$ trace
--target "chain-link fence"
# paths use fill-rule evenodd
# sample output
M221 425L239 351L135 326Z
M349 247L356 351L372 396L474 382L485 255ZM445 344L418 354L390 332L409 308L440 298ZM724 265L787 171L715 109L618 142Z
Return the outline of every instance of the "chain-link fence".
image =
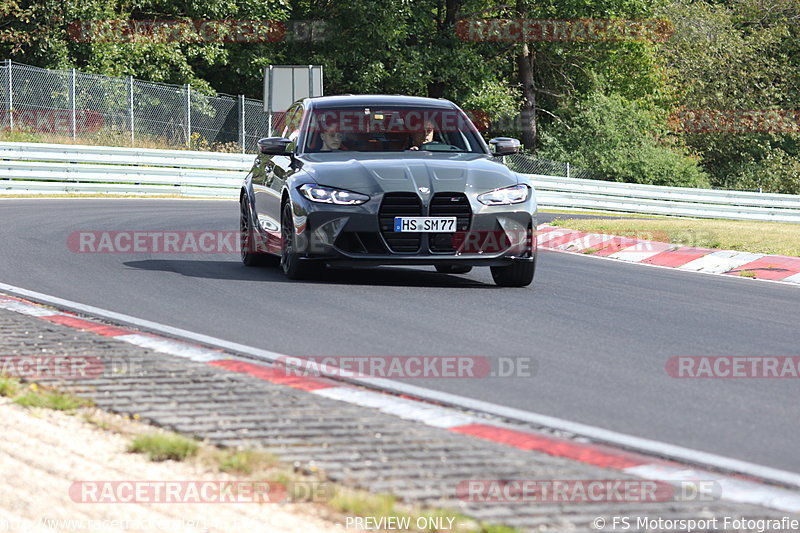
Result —
M201 94L188 85L180 86L79 72L75 70L51 70L5 61L0 64L0 129L9 140L59 142L154 148L188 148L198 150L237 152L254 152L256 140L268 134L268 118L261 101L240 96ZM566 163L534 158L523 153L505 158L509 167L521 173L586 178L596 177L591 171L575 168ZM273 132L282 129L283 113L276 113L273 119Z
M575 167L568 163L536 158L526 154L522 153L505 157L505 162L508 167L516 172L527 174L534 174L563 177L570 177L588 179L600 179L596 173L589 170Z
M268 115L264 113L261 101L240 96L202 94L189 85L179 86L78 72L74 70L50 70L6 61L0 64L0 129L6 132L5 139L26 141L79 142L117 146L180 148L234 152L255 152L255 140L268 134Z

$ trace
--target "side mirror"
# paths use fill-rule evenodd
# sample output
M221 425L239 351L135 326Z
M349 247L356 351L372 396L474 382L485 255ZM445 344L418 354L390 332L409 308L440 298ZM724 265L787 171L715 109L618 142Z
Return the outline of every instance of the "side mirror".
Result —
M271 137L267 138L258 139L257 143L261 154L278 155L287 155L291 152L289 146L294 142L286 138L278 137Z
M519 153L520 141L517 139L506 137L498 137L490 140L489 145L490 150L494 156L504 156Z

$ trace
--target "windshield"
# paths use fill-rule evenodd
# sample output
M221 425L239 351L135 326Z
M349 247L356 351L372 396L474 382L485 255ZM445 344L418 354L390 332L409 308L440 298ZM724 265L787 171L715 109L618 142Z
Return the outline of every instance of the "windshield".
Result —
M419 151L486 153L475 126L461 110L453 109L409 107L362 107L323 108L312 112L305 141L304 152L353 151L386 152Z

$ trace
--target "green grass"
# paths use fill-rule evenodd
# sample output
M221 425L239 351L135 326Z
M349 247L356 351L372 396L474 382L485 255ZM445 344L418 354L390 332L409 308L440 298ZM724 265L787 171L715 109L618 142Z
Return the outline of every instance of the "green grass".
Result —
M273 455L255 450L248 450L228 450L221 452L218 462L218 469L224 472L247 474L251 474L277 465L277 460Z
M663 215L649 214L637 214L611 211L593 210L585 210L575 209L571 210L567 209L539 209L538 213L559 214L580 214L604 216L613 216L629 218L643 218L647 219L654 218L662 218L666 219L675 218Z
M228 200L236 200L234 198L219 196L200 196L182 195L176 194L172 195L162 194L136 194L122 193L118 194L106 193L43 193L41 194L0 194L0 198L28 199L35 198L39 199L50 198L112 198L117 199L122 198L145 199L177 199Z
M128 452L145 454L152 461L164 461L169 460L182 461L195 455L199 448L198 443L181 435L170 433L154 433L135 437L130 444L128 448Z
M13 397L17 395L20 388L20 384L18 380L12 378L0 376L0 396L9 397Z
M28 408L42 408L63 411L72 411L80 408L93 406L93 401L51 389L43 389L34 383L29 384L25 389L18 379L0 375L0 396L11 398L13 402L20 406Z
M91 405L91 401L56 391L45 391L31 390L15 397L13 401L20 406L32 408L43 408L62 411L72 411L83 407L87 407Z
M130 133L107 129L102 129L87 135L77 135L74 140L70 134L45 133L20 129L0 131L0 142L21 142L89 145L96 146L112 146L131 147ZM224 143L216 143L208 142L200 133L195 132L191 136L191 141L189 146L182 140L172 140L160 137L137 134L135 140L135 147L148 149L193 150L210 151L232 153L241 153L241 147L236 142Z
M689 246L789 256L800 256L800 224L769 222L746 221L675 219L575 219L566 218L555 220L550 224L584 232L610 234Z

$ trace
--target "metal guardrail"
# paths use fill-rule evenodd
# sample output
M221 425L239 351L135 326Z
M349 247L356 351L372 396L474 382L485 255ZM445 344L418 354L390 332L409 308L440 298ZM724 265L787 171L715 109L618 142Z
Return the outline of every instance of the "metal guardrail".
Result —
M667 215L706 218L792 222L800 222L800 195L660 186L526 174L537 191L537 200L540 207L551 208L589 209L644 214Z
M74 193L147 194L235 198L239 187L252 163L251 155L191 151L9 142L0 144L0 194ZM708 218L800 222L800 195L777 194L645 185L532 174L521 174L529 178L536 189L539 206L545 208L582 209Z
M2 142L0 146L0 194L50 194L59 193L163 195L234 198L253 161L253 155L193 151L94 146Z

